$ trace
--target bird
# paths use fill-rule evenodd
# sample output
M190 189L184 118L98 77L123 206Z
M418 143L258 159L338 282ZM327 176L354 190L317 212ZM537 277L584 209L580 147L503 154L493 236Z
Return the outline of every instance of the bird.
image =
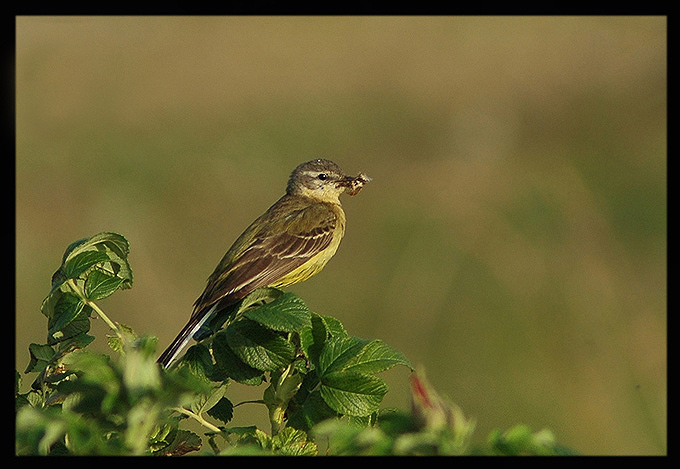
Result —
M329 159L315 159L298 165L292 172L287 183L285 194L266 211L248 226L230 247L208 279L206 287L193 306L193 312L188 322L157 360L164 368L169 368L203 325L213 317L232 308L249 294L261 287L285 287L305 280L318 273L335 254L344 235L346 217L338 197L343 193L355 196L371 178L362 173L355 177L346 175L338 165Z

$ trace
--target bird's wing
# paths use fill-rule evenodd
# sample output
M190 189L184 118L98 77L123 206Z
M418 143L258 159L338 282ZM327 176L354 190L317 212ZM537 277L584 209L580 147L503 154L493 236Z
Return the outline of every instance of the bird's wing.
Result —
M234 256L228 253L209 279L205 291L195 303L194 315L198 315L210 308L219 301L229 298L236 302L258 288L274 284L329 246L332 240L338 221L338 214L327 204L313 204L292 212L283 218L267 216L268 212L260 219L261 223L255 222L252 226L261 226L257 233L253 233L250 240L246 239L246 245L237 246L238 253Z

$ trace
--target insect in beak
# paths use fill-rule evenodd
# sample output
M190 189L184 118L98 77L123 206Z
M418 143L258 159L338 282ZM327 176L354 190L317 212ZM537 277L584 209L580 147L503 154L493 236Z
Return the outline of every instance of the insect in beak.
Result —
M358 194L365 184L371 181L372 179L363 173L361 173L355 177L347 176L342 180L340 182L346 187L345 192L351 196Z

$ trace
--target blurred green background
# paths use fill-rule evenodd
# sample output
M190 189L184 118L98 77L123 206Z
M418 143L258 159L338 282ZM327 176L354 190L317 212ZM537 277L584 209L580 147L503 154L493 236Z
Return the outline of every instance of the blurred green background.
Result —
M425 368L432 384L477 420L476 438L520 422L554 431L559 441L587 454L666 454L667 387L667 189L667 19L663 17L57 17L16 18L16 368L23 372L28 362L27 344L46 341L46 320L39 310L67 244L105 230L123 233L130 241L135 285L100 304L113 319L159 338L159 348L165 347L188 319L192 305L221 256L242 230L282 194L289 173L298 163L319 157L332 158L349 173L365 172L375 180L355 198L344 197L348 232L336 256L319 276L289 289L303 297L314 311L338 317L354 336L382 339ZM407 370L386 372L390 388L384 405L408 409ZM236 409L237 423L253 423L252 411L268 431L265 410L246 406ZM106 351L104 324L94 321L95 347ZM262 391L246 388L233 391L256 399Z

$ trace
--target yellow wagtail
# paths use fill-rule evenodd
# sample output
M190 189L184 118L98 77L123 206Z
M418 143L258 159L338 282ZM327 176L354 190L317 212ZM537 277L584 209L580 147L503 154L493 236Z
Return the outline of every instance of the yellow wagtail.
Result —
M345 175L338 165L328 159L317 159L299 165L292 173L288 182L285 194L241 234L224 256L209 279L204 291L195 303L190 320L157 361L165 367L170 366L203 324L215 315L231 307L255 290L262 287L282 287L303 281L320 271L335 253L344 234L345 228L345 215L339 200L340 193L357 194L370 179L362 173L355 177Z

